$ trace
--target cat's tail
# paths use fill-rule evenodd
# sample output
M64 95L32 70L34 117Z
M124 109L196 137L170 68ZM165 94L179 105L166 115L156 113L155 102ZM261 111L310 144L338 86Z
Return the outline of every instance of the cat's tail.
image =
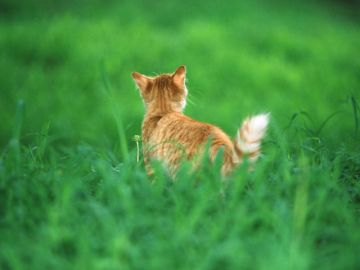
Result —
M265 135L269 121L269 113L265 114L261 114L247 118L243 121L242 125L238 131L236 137L234 141L234 147L240 164L245 155L248 157L250 162L252 163L256 161L260 155L261 141Z

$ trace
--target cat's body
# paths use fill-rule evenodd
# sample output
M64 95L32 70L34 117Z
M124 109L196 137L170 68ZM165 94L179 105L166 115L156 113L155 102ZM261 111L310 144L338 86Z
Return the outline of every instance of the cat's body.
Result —
M209 142L209 156L211 160L214 160L220 148L223 148L223 157L222 174L226 175L230 172L241 162L244 155L248 155L251 161L255 161L258 157L260 153L260 142L265 133L268 122L268 115L264 114L245 120L237 135L235 140L233 141L219 128L213 125L196 121L184 115L182 112L186 104L187 89L185 85L185 67L181 66L172 74L165 74L155 77L147 77L138 73L133 73L133 77L139 89L145 104L146 111L142 127L142 134L144 161L150 175L152 171L149 163L151 159L156 159L162 161L166 166L171 174L174 175L180 164L183 159L194 160L203 154L207 142Z

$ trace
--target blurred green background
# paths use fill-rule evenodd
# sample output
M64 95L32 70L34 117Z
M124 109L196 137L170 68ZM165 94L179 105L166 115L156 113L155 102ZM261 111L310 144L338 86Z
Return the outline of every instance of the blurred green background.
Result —
M122 117L130 148L132 135L141 133L140 125L145 110L130 75L134 70L149 75L174 71L177 66L185 64L188 70L188 86L191 98L185 113L195 118L221 126L226 132L233 135L244 117L249 114L267 111L272 112L272 117L283 129L288 125L294 113L305 112L311 117L310 128L317 129L331 113L340 111L324 128L326 138L334 144L354 132L355 125L350 96L359 97L360 81L360 37L358 1L304 1L297 3L282 1L117 1L23 1L1 0L0 5L0 113L1 117L0 136L0 145L4 146L11 136L17 101L23 98L26 108L22 138L23 143L31 143L44 125L49 125L52 143L69 145L80 142L85 142L114 149L118 148L117 131L114 117ZM110 96L106 94L106 83L111 85L113 92Z
M315 269L360 269L360 147L359 141L360 56L360 2L356 0L309 1L221 0L182 1L18 0L0 0L0 269ZM261 112L272 112L269 133L263 145L264 155L251 174L243 165L225 183L219 180L219 164L205 166L192 174L182 169L175 183L159 168L155 181L147 177L141 161L136 163L136 146L132 139L135 134L140 134L144 108L131 77L133 70L148 75L174 71L181 64L187 65L189 100L185 113L196 119L216 124L233 136L245 116Z

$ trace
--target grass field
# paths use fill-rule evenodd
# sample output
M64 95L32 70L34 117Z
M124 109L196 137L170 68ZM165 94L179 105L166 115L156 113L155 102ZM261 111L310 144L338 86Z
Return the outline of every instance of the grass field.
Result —
M20 1L1 0L0 8L0 269L360 269L360 56L360 19L357 1L321 1L293 3L282 1L169 1ZM264 155L251 174L243 166L225 183L220 181L218 160L214 166L205 163L200 170L192 174L188 173L186 163L174 183L158 168L155 182L146 177L142 162L136 163L136 144L133 140L134 135L140 134L144 107L130 75L133 70L149 75L174 71L180 64L186 64L188 73L189 101L185 113L196 119L218 125L233 136L246 115L271 111L271 125L264 146Z

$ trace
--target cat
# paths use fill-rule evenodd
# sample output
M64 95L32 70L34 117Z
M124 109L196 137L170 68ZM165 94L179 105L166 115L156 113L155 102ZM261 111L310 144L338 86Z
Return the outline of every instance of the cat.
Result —
M229 175L233 171L235 167L242 163L243 158L247 156L251 164L257 160L260 154L261 139L265 136L269 120L269 114L261 114L252 117L248 117L242 124L234 140L232 140L219 128L213 125L196 121L183 114L186 103L188 92L185 82L186 78L186 68L182 65L176 69L175 73L167 74L163 74L152 77L143 75L137 72L133 72L132 76L143 100L145 107L145 114L142 126L143 155L145 167L148 174L152 176L153 172L150 163L153 159L160 160L168 170L171 176L175 176L178 169L183 159L192 160L196 164L196 157L203 154L208 143L209 158L212 162L221 148L223 149L223 159L221 169L221 173L224 177Z

